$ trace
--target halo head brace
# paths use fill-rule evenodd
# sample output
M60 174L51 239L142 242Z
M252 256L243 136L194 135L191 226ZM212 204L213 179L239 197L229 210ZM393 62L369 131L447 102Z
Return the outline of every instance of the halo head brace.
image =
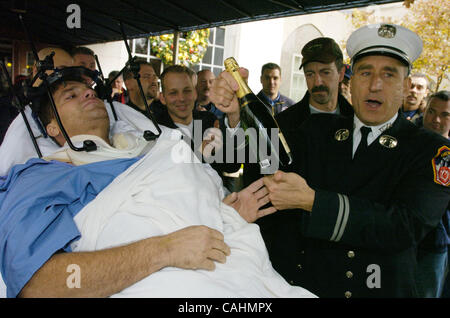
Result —
M98 71L93 71L81 66L74 67L67 67L59 69L58 68L43 81L39 87L24 87L24 94L32 110L32 115L44 137L47 137L45 126L40 119L39 113L42 112L41 106L51 102L47 92L47 86L52 94L55 92L57 88L65 82L74 81L84 83L95 90L96 90L98 96L97 88L102 86L102 84L99 85L100 80Z
M96 150L96 144L88 140L84 142L84 146L82 148L78 148L72 145L62 124L53 99L51 96L61 85L65 85L66 82L73 81L83 83L95 90L101 80L98 75L100 73L88 69L84 67L76 66L78 67L68 67L61 69L55 69L55 71L47 77L39 87L34 90L36 92L36 98L31 101L32 115L37 125L45 137L48 137L45 126L50 122L51 118L55 117L63 133L64 137L72 149L78 151L91 151Z

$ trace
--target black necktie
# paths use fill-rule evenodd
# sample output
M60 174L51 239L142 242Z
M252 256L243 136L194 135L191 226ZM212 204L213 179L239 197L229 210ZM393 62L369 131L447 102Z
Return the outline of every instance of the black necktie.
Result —
M369 132L371 132L371 128L364 126L360 128L361 132L361 140L359 144L355 153L354 158L355 158L362 153L364 153L366 150L368 146L367 139Z

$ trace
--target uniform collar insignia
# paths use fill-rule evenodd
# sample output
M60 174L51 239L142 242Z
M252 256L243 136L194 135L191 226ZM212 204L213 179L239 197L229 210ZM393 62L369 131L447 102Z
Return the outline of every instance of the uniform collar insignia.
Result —
M379 143L384 147L388 148L389 149L395 148L398 144L398 143L397 139L389 135L381 135L379 139Z
M336 131L335 135L335 139L338 141L343 141L347 140L350 134L350 131L347 129L340 129Z
M384 125L379 128L380 133L382 133L386 130L392 127L393 125L393 123L388 123Z

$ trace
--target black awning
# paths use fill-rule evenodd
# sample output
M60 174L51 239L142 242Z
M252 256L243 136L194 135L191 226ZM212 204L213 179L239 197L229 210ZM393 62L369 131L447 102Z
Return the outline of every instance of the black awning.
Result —
M321 12L366 6L373 4L381 4L399 2L399 0L360 0L354 1L332 0L146 0L110 0L106 1L82 0L9 0L0 2L0 38L7 39L27 39L17 16L20 11L34 41L44 43L65 46L74 46L113 41L122 40L119 24L122 20L127 38L133 38L170 33L177 31L183 32L195 29L214 27L245 22ZM81 19L80 28L68 28L67 23L68 18L74 11L66 12L69 4L76 4L80 7Z

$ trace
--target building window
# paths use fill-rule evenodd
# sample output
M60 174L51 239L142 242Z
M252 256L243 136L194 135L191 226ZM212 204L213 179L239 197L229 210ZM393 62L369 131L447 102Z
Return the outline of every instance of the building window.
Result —
M293 68L291 74L291 81L289 97L295 101L300 101L304 95L307 89L306 79L302 70L299 70L302 60L302 56L298 54L293 54L293 64L292 62Z
M136 57L144 59L148 62L151 63L156 73L160 75L163 71L162 66L162 60L157 57L152 55L150 51L150 42L146 36L145 38L141 38L130 40L129 41L130 48L133 56L138 56Z
M210 30L209 44L208 48L201 62L198 64L192 67L193 70L197 72L197 71L206 69L210 70L217 76L222 72L224 68L223 63L224 59L225 29L223 28L215 28Z
M225 28L213 28L215 29L210 29L209 44L206 52L203 58L199 64L192 66L192 69L196 72L205 69L209 69L217 76L224 70L223 62L224 60ZM128 41L133 55L144 59L153 65L157 74L161 74L162 70L162 62L158 57L151 55L150 46L150 42L148 38L139 38Z

